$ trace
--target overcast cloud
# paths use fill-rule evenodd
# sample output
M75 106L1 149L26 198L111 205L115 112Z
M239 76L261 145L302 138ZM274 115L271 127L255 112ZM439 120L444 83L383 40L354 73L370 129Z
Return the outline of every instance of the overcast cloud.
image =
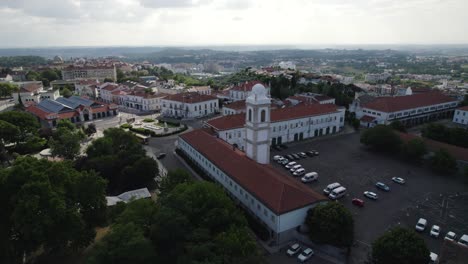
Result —
M150 46L157 45L215 45L256 44L261 45L288 44L299 45L334 44L468 44L468 0L311 0L116 0L0 0L0 22L2 26L0 46L5 47L51 46L138 45Z

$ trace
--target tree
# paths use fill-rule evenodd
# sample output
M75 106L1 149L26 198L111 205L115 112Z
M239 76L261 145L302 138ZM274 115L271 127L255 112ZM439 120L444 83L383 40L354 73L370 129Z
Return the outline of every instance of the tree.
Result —
M13 93L14 92L18 90L18 87L15 85L8 83L0 83L0 97L11 97Z
M373 263L380 264L392 264L396 263L403 264L427 264L430 260L429 255L430 253L423 239L417 235L414 231L404 228L398 227L388 231L376 240L372 245L372 257Z
M360 141L364 144L372 148L377 151L392 153L395 153L399 151L402 143L400 138L390 127L382 125L378 125L374 127L369 129L368 129L362 133Z
M18 141L24 141L28 136L37 134L38 130L40 126L39 123L35 117L29 113L25 112L15 111L9 111L0 113L0 119L16 126L20 131L18 135Z
M114 193L120 193L131 189L147 187L149 182L151 182L156 176L158 172L157 162L146 156L146 152L133 134L118 128L112 128L104 131L104 137L95 140L87 149L87 158L83 163L82 168L97 171L103 177L109 181L109 192Z
M12 143L17 142L17 138L20 131L16 126L8 122L1 120L0 121L0 142L2 139L4 143Z
M59 156L64 158L73 160L80 152L81 146L81 142L85 137L85 136L81 129L77 129L75 125L68 120L60 120L57 125L57 128L49 142L51 150L53 156Z
M434 171L441 174L453 174L457 169L457 163L454 157L449 154L445 149L439 149L439 150L435 152L433 157L431 159L431 166Z
M19 157L9 169L0 170L0 200L4 202L0 210L1 215L0 222L0 263L19 263L24 253L26 257L40 249L43 254L50 255L57 254L66 250L81 248L86 246L91 242L95 235L94 229L105 209L105 181L98 177L93 173L76 171L69 162L51 162L43 159L39 160L31 157Z
M72 96L73 95L71 91L68 88L64 87L60 92L60 93L62 96L67 98Z
M390 124L390 126L391 128L401 132L406 133L406 127L398 120L395 121Z
M340 247L350 247L354 238L354 222L351 214L341 203L328 203L319 205L309 210L306 219L306 223L309 228L309 235L312 241L329 244Z
M425 144L423 140L422 139L414 138L416 139L412 139L407 142L403 144L402 149L403 155L407 158L413 161L420 162L423 156L427 153L427 149Z
M177 170L172 170L171 169L165 178L164 176L160 184L159 189L161 196L164 196L170 193L177 185L185 183L189 183L193 181L192 177L191 177L187 171L181 169L175 169Z
M123 264L127 263L146 264L155 263L156 253L150 240L145 237L141 229L135 224L135 223L132 222L128 223L114 225L109 233L99 242L95 246L90 253L90 255L87 260L87 263L92 264Z
M89 136L97 132L97 129L95 124L94 123L90 123L85 130L85 133Z

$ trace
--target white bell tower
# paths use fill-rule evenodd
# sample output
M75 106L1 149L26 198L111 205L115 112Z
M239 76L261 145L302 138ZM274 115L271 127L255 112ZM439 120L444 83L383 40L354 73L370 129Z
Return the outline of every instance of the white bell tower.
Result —
M253 85L252 91L246 100L246 121L245 125L246 131L246 147L245 151L248 157L262 164L268 164L270 160L270 109L271 101L268 97L266 88L260 84Z

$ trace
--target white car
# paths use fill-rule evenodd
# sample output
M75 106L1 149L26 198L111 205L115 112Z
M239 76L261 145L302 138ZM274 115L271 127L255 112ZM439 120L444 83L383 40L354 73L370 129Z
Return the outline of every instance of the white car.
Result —
M292 245L291 245L286 252L287 255L289 256L293 256L298 253L301 249L300 245L297 243Z
M437 225L433 225L430 231L430 236L437 238L439 237L440 233L440 227Z
M378 199L378 195L376 193L368 191L366 191L364 192L364 196L366 196L366 197L371 199L376 200Z
M293 173L294 176L300 176L304 174L305 172L306 171L302 168L300 168L295 171Z
M455 241L456 239L456 234L454 232L450 231L449 231L444 238L444 240Z
M436 253L430 252L430 262L428 263L438 263L438 255Z
M279 161L280 164L285 165L289 163L289 160L285 158L283 160Z
M465 234L461 236L458 242L458 244L459 244L463 245L468 246L468 235Z
M289 169L296 165L297 165L297 163L293 161L294 162L290 162L284 166L287 167L285 168Z
M297 257L299 261L303 263L304 262L311 258L314 254L314 251L310 248L305 249L298 257Z
M423 218L420 218L417 223L415 227L416 230L421 232L425 230L427 224L427 220Z
M404 184L405 182L405 180L403 178L399 177L393 177L392 180L393 181L396 183L400 184Z
M304 183L313 182L311 181L316 181L318 178L318 173L314 172L310 172L306 174L301 178L301 181Z
M273 158L274 162L275 161L282 159L283 157L279 155L275 155Z
M294 172L299 169L302 168L302 165L298 164L296 165L294 165L294 166L290 168L290 171L291 173Z

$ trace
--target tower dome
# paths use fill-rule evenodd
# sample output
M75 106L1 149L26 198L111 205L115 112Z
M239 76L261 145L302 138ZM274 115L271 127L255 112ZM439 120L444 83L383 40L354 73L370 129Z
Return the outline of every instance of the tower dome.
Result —
M251 94L247 97L246 101L252 103L262 104L271 102L267 95L267 90L264 85L258 83L258 84L253 85Z

